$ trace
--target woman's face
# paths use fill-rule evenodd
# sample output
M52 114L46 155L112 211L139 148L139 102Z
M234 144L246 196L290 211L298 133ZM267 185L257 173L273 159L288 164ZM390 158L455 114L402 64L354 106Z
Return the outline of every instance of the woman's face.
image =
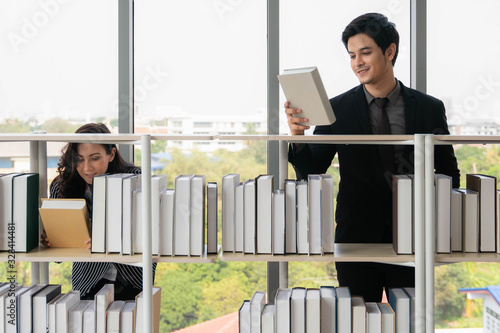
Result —
M116 150L114 147L111 154L107 154L105 148L100 144L96 144L82 143L78 144L77 153L78 151L77 162L77 170L79 174L85 181L87 183L91 185L93 177L100 175L105 174L107 170L109 162L113 160L115 156Z

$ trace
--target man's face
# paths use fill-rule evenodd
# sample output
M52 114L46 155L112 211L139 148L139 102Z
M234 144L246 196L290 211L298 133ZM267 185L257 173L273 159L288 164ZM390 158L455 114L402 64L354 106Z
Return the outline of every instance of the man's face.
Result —
M360 33L348 39L347 47L351 60L351 68L362 84L378 84L389 78L393 79L392 62L395 50L395 44L390 45L384 55L381 49L371 37L363 33Z

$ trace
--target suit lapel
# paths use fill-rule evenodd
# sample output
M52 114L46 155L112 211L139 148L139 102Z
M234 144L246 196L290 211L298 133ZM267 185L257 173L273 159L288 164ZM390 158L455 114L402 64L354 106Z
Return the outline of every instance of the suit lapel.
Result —
M373 134L372 131L369 118L368 113L366 98L362 85L359 85L357 89L353 92L355 112L360 123L362 134Z
M416 100L412 92L408 89L400 82L401 90L401 95L403 96L405 108L405 122L406 134L415 134L416 112Z

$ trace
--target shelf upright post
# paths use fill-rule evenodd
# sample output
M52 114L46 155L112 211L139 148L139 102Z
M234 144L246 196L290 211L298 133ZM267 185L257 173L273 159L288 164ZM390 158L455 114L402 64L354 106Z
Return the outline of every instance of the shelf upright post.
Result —
M39 159L40 158L39 151L39 141L30 141L30 173L39 173L40 162ZM37 262L31 262L31 277L32 285L39 284L40 282L40 264ZM44 181L47 182L45 177L45 181L41 176L39 179L39 198L41 197L40 193L41 193L42 186L41 186ZM39 224L40 227L40 221Z
M425 207L424 203L425 173L425 136L422 134L416 134L414 137L415 142L414 153L414 203L415 245L415 301L416 305L415 316L415 322L416 332L421 333L425 333L425 304L425 290L426 286L425 273L425 236L424 211Z
M47 166L47 141L38 141L38 153L39 169L38 171L40 179L40 198L47 198L48 193L47 182L48 177ZM43 262L39 263L40 269L40 283L45 284L49 284L49 262ZM42 228L43 226L40 222L39 226Z
M425 299L426 303L425 307L426 311L426 332L434 332L435 329L434 324L434 266L435 244L435 209L434 176L434 136L431 134L425 134L425 174L424 178L425 180L425 258L426 290L425 288L426 295Z
M285 181L288 177L288 145L287 141L280 141L279 152L280 159L279 162L279 188L284 190L284 185ZM288 262L280 262L280 277L279 288L288 288Z
M143 266L143 296L144 306L143 310L144 318L142 332L147 333L152 333L152 247L151 206L151 137L148 133L144 135L141 135L141 164L142 174L141 178L142 186L142 211L143 233L142 237L143 247L143 254L142 258Z

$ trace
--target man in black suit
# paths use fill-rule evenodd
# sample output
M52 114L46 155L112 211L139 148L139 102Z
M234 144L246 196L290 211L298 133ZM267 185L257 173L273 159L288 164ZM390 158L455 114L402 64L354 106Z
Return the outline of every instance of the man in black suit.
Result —
M393 68L398 54L399 36L394 24L388 21L384 14L368 13L353 20L343 31L342 40L351 58L351 68L362 84L330 100L337 121L331 125L315 127L314 134L409 134L422 133L449 134L443 103L437 99L407 87L395 78ZM337 199L336 218L337 223L335 241L339 243L392 243L392 194L391 179L393 174L413 174L413 146L346 145L342 144L291 144L289 151L289 161L293 164L298 178L307 179L307 175L325 173L337 152L340 166L340 181ZM350 287L352 295L362 295L366 301L381 301L383 288L414 286L414 268L380 263L338 263L336 265L340 285ZM445 145L435 147L435 172L453 176L453 187L459 187L460 175L452 146ZM287 101L285 107L291 134L301 136L308 127L296 123L308 121L300 115L301 110L290 108ZM383 100L381 107L376 103Z

